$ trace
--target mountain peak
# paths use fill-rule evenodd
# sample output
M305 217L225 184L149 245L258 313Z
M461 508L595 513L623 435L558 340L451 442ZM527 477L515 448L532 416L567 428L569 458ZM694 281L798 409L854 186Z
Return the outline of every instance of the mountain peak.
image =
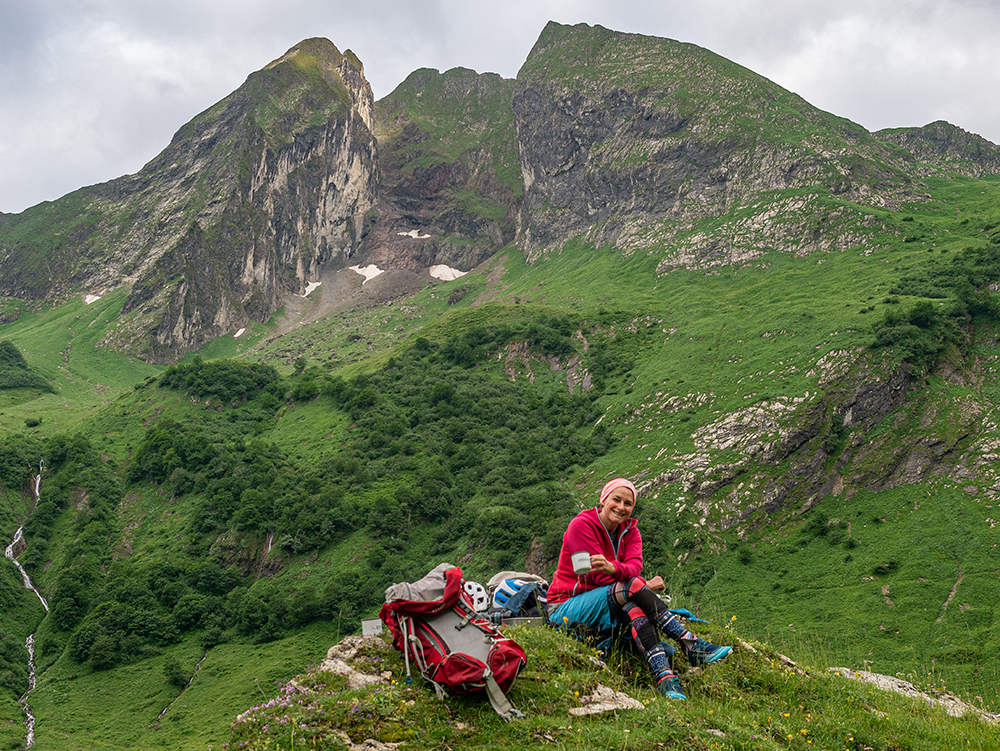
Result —
M339 71L345 60L363 74L363 64L350 49L342 53L330 40L323 37L313 37L302 41L292 47L283 55L265 66L263 70L269 70L290 63L306 72L314 71L331 84L342 85L342 76Z

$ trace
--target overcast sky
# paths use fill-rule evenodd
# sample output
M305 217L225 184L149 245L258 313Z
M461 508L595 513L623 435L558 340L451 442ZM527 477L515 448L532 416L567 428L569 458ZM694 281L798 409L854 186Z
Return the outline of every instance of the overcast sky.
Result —
M386 95L414 69L465 67L513 78L546 22L601 24L612 29L672 38L701 45L764 75L822 108L855 121L869 129L922 125L942 118L1000 144L1000 0L573 0L181 0L0 0L0 211L16 212L84 186L136 171L163 149L180 126L239 86L248 76L306 37L323 36L360 56L377 99Z

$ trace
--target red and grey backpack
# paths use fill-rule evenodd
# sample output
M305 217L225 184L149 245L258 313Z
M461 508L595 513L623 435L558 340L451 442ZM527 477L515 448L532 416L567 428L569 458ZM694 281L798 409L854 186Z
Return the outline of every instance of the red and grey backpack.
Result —
M410 681L410 662L415 663L422 676L433 684L439 698L443 699L445 690L460 695L485 693L496 712L506 720L524 716L507 701L506 694L526 662L525 652L516 642L504 636L482 615L476 611L464 588L460 569L444 562L417 582L394 584L386 590L386 601L379 614L393 635L393 645L404 654L408 681Z

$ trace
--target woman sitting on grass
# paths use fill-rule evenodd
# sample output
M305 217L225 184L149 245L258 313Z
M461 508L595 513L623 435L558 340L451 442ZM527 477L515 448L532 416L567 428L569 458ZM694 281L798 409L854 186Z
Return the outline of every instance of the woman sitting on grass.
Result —
M685 628L653 592L666 589L662 577L657 576L647 581L640 576L643 567L642 542L636 520L631 518L637 498L636 488L628 479L616 478L607 483L601 492L599 507L581 511L570 523L564 536L556 571L548 591L548 619L555 627L570 628L580 626L600 632L611 630L620 624L627 624L634 644L647 661L655 677L657 691L663 696L686 700L678 678L671 669L666 647L657 634L657 630L680 643L691 666L710 665L730 655L731 647L716 645L696 636ZM572 559L574 553L589 553L590 573L575 574Z

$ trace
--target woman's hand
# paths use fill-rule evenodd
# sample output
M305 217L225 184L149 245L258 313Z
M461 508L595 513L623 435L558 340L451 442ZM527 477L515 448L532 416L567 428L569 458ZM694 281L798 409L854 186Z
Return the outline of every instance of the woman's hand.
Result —
M647 580L646 584L649 589L653 591L664 591L666 588L665 583L661 576L656 576L651 579Z
M611 575L615 575L615 566L613 562L608 560L601 554L591 554L591 566L593 571L599 571Z

